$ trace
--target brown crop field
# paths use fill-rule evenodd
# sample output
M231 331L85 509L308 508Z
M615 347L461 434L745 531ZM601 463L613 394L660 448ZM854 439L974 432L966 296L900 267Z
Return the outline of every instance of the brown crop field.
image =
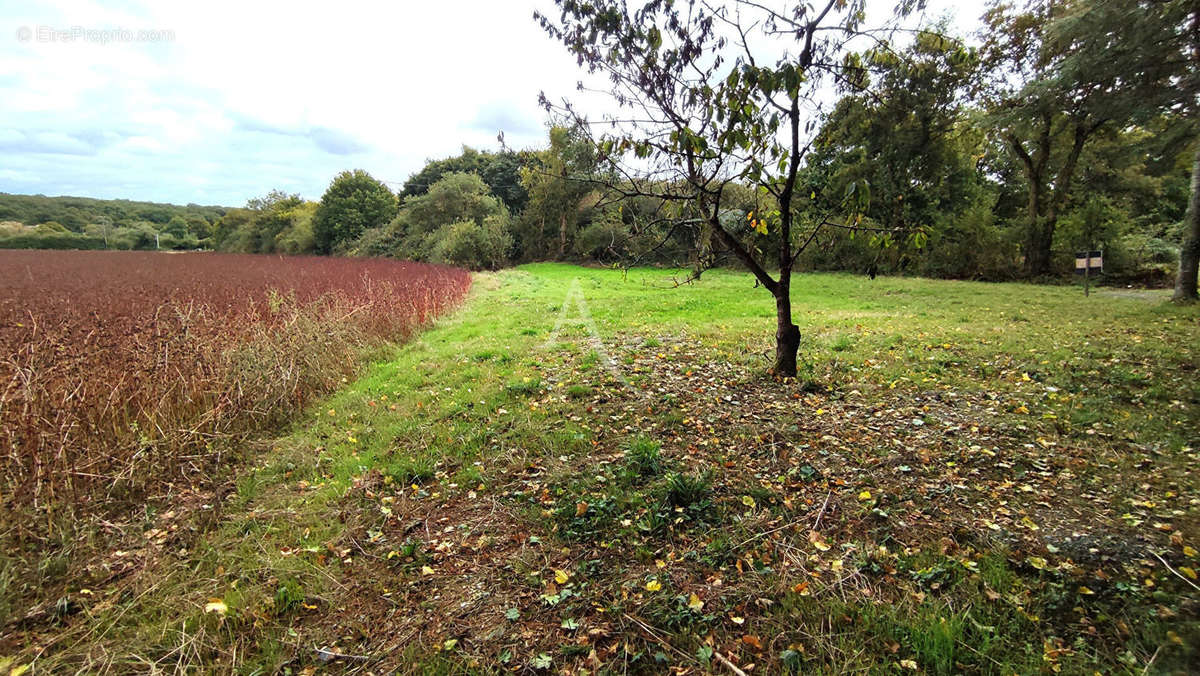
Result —
M5 536L35 534L26 530L82 510L100 512L211 471L233 439L278 424L314 396L329 391L360 364L364 350L397 341L462 300L470 285L469 273L456 268L394 261L201 253L0 251L0 498L4 512L31 517L6 519Z

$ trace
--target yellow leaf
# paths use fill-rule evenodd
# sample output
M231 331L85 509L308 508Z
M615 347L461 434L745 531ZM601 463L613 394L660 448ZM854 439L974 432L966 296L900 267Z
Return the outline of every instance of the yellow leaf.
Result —
M1189 567L1180 567L1179 571L1185 574L1185 575L1193 580L1197 580L1197 572L1193 569Z
M869 500L873 497L869 490L864 490L858 495L858 499L864 501Z
M756 506L756 502L752 496L746 495L741 498L742 504L750 508L754 508Z
M662 584L657 580L651 580L645 585L646 591L656 592L662 589Z
M904 659L900 661L900 665L904 668L915 670L919 669L917 664L914 660L908 659Z
M688 604L689 608L694 611L698 612L704 607L704 603L695 593L691 593Z
M27 672L32 666L28 664L15 667L9 672L9 676L21 676Z
M820 551L828 551L831 547L824 542L820 533L816 531L809 531L808 538L810 542Z
M1029 557L1028 561L1030 565L1039 570L1044 570L1047 566L1047 562L1044 558L1038 557Z
M1193 558L1197 557L1197 551L1190 546L1184 546L1182 551L1184 555Z
M228 609L226 604L220 598L213 598L205 605L204 609L205 613L215 612L222 617L226 614Z
M421 567L421 573L426 576L433 575L435 571L432 567L426 565Z
M1030 530L1035 531L1039 531L1039 526L1028 517L1022 517L1021 523Z
M1080 586L1078 592L1082 595L1094 595L1095 592L1091 590L1085 586Z
M831 565L831 569L835 571L841 571L844 565L843 560L839 559L833 561Z
M737 616L730 616L730 620L737 625L741 625L745 622L744 618Z
M554 575L555 581L559 584L565 584L569 579L570 575L566 571L560 570L555 570Z

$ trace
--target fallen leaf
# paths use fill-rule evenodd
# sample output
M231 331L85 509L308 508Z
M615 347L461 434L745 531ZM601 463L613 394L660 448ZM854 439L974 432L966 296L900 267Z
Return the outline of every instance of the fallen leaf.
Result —
M688 607L694 611L698 612L702 610L704 603L695 593L691 593L689 599L688 603Z
M569 580L570 574L567 572L560 569L554 571L554 577L555 581L559 584L565 584Z
M221 616L226 614L228 609L226 604L220 598L213 598L204 606L204 612L207 613L214 612Z
M647 591L656 592L662 589L662 584L656 579L650 581L646 583L645 588Z

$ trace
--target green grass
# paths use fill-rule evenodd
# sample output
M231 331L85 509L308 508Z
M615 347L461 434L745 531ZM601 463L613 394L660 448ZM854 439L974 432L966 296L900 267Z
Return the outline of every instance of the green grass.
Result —
M172 521L149 513L133 531L168 530L168 540L103 560L139 559L138 574L111 580L98 569L69 586L65 597L81 609L27 630L9 652L51 671L160 668L271 673L320 665L317 648L363 657L375 672L448 673L551 662L551 671L586 664L591 651L609 670L648 673L715 663L706 647L764 672L829 672L1026 673L1052 667L1073 673L1182 669L1197 653L1196 593L1147 553L1153 551L1180 567L1196 568L1181 546L1200 547L1194 467L1200 414L1198 310L1059 287L804 274L793 282L795 318L802 331L801 380L778 383L766 375L773 346L773 301L743 273L711 271L697 284L671 289L679 273L652 270L616 271L541 264L477 276L469 303L296 421L293 432L259 450L232 490ZM578 317L572 289L583 297L603 341L598 345ZM211 598L227 604L225 616L203 610ZM46 559L45 575L63 574L58 560Z

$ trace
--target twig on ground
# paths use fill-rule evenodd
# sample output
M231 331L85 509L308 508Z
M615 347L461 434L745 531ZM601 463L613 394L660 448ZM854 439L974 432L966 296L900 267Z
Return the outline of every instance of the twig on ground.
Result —
M1151 667L1155 661L1158 655L1162 648L1162 645L1159 645L1156 649L1152 656L1143 669L1142 674L1144 676L1149 673Z
M831 489L828 493L818 514L815 522L813 528L814 531L819 530L819 525L829 501L832 493Z
M730 661L718 651L714 650L713 655L717 660L719 662L738 676L747 676L746 672L742 670Z
M1192 587L1198 591L1200 591L1200 587L1172 567L1160 556L1152 550L1148 550L1151 554L1163 564L1169 571Z

